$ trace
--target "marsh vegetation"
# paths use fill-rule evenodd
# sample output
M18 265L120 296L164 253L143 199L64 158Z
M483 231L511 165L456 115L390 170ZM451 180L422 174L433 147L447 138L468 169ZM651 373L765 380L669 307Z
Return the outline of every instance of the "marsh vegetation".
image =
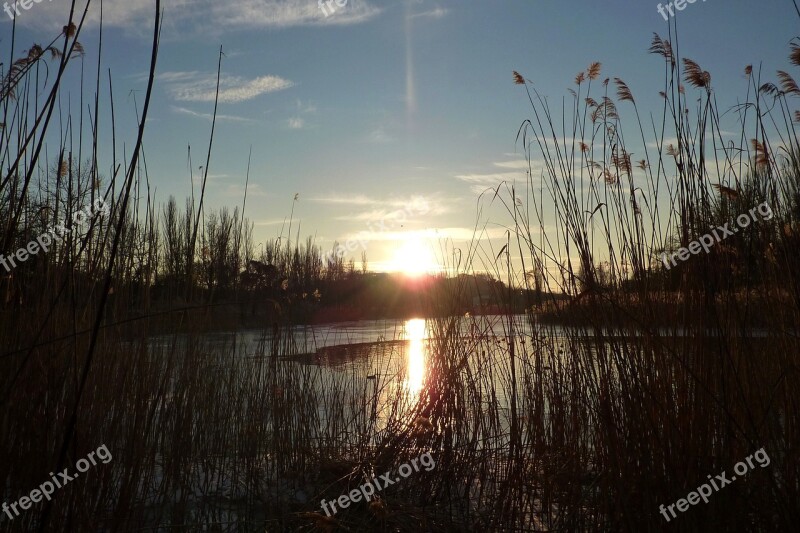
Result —
M710 73L678 54L673 43L656 35L649 49L664 77L662 123L642 120L633 91L622 79L604 78L598 62L579 74L562 118L521 74L513 76L531 106L518 138L530 161L529 183L500 186L478 200L505 206L508 242L498 251L479 238L446 256L447 279L430 279L368 339L347 338L347 326L338 327L343 340L320 343L301 323L331 303L326 315L332 322L342 301L376 301L398 288L329 255L291 231L256 252L244 197L241 206L216 210L204 206L205 183L213 150L213 132L200 189L180 203L152 195L142 147L162 28L156 18L149 81L133 149L115 149L113 81L98 63L95 76L81 58L82 12L48 46L12 47L0 88L0 253L16 250L99 197L111 205L111 213L9 272L0 270L0 428L0 497L15 500L104 443L115 459L93 469L46 502L3 524L5 531L464 531L647 531L664 526L658 509L763 446L773 462L681 516L683 531L787 530L800 519L800 393L797 358L800 351L800 155L792 99L800 90L788 72L779 72L777 83L759 81L767 75L742 64L749 84L738 112L741 129L738 144L722 133ZM318 506L428 451L437 467L405 479L368 504L355 504L328 518ZM766 201L775 215L666 271L659 257ZM80 68L84 87L95 87L90 103L70 109L62 74ZM634 137L641 147L656 143L637 164L626 147ZM474 314L476 302L493 304L495 315ZM790 63L800 67L800 46L792 44ZM359 300L352 292L366 286L376 294ZM511 252L522 257L523 269L512 268Z

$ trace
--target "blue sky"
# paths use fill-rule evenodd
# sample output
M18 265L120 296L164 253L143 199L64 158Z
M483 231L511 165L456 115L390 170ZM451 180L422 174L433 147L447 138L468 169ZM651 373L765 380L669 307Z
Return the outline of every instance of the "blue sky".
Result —
M667 36L667 25L652 1L609 2L540 0L401 1L351 0L326 17L315 0L276 1L272 0L165 0L165 25L156 85L145 142L148 172L159 202L191 195L186 148L191 145L195 176L205 161L218 50L223 46L223 87L207 196L208 207L241 205L249 149L253 151L247 215L254 223L257 242L278 235L298 192L294 215L301 223L301 235L313 235L323 248L364 231L370 233L366 251L374 269L397 268L396 251L417 231L459 242L473 234L478 192L503 180L524 180L521 147L514 142L520 123L531 115L524 89L512 83L512 70L519 70L557 110L577 74L595 60L603 63L602 77L621 77L630 86L645 117L659 112L664 62L646 52L654 32ZM699 0L676 14L681 52L711 72L719 106L723 111L745 97L744 66L761 64L766 78L772 80L777 69L791 70L787 59L789 40L800 31L791 1ZM106 0L103 63L113 74L119 143L132 143L135 128L134 95L141 106L145 88L154 0ZM17 46L20 51L34 42L48 42L65 23L69 0L35 3L17 18ZM97 57L99 1L94 0L89 23L82 36L87 71L94 72ZM368 229L415 201L427 205L424 215L410 217L386 231ZM0 58L9 59L11 20L0 12ZM509 223L502 210L492 207L482 215L494 224ZM79 92L75 67L68 80L75 102ZM490 238L502 238L503 228L491 225Z

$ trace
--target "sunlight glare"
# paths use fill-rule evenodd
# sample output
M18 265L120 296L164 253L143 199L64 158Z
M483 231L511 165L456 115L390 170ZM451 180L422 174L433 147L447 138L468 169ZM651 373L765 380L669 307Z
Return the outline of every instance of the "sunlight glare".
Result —
M392 267L391 270L404 273L409 276L416 277L428 273L433 273L442 270L430 246L421 238L413 237L404 242L402 246L396 251L391 263Z
M405 385L409 392L416 397L421 390L425 379L426 357L424 344L426 323L424 319L410 319L405 324L405 338L409 340L407 373Z

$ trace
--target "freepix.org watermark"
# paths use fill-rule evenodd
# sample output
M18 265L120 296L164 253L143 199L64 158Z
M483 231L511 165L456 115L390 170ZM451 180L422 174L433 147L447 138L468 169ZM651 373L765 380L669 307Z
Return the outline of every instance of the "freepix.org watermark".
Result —
M708 253L711 246L724 239L735 234L740 230L737 227L729 228L730 222L724 225L713 229L711 234L706 234L702 236L697 240L693 241L686 247L682 247L670 255L672 265L670 266L666 252L661 254L662 261L667 270L676 265L676 257L682 261L686 261L690 256L690 252L695 255L699 253L701 249ZM749 226L752 221L756 221L755 215L756 210L763 220L771 220L774 215L770 206L765 202L752 209L746 214L742 214L737 217L736 222L741 228L745 228Z
M712 493L712 485L715 492L719 490L737 479L736 475L743 476L756 467L751 459L755 458L759 465L763 468L769 465L771 461L763 447L749 456L743 461L737 463L734 467L735 474L728 479L724 471L713 479L711 475L707 475L711 485L705 483L699 486L696 490L689 493L685 499L681 498L676 502L665 507L663 504L659 507L660 512L668 522L671 520L667 512L668 509L674 519L677 516L673 508L677 507L678 511L684 512L688 509L690 504L695 505L702 499L704 503L708 503L708 498Z
M348 0L319 0L318 4L324 15L327 17L332 13L336 11L334 4L339 7L343 7L347 4ZM330 10L330 13L327 11Z
M16 252L6 257L0 253L0 264L8 272L17 267L17 263L22 263L28 260L32 256L36 255L41 251L48 252L54 240L60 242L72 231L72 227L86 223L99 213L101 213L106 216L111 212L104 200L97 198L92 205L74 214L71 227L66 227L64 223L60 223L56 227L41 235L35 240L30 242L23 248L18 249Z
M56 476L53 472L50 472L51 480L46 481L37 488L31 491L28 496L24 496L9 505L6 501L2 505L2 511L12 520L21 515L17 507L23 510L29 510L33 503L40 503L44 497L49 501L57 488L62 488L71 481L78 477L80 473L84 473L88 471L91 466L96 466L98 463L95 456L104 464L108 464L113 458L105 443L95 451L89 453L86 458L83 458L77 461L75 467L78 473L71 475L68 474L69 469L65 469Z
M398 469L399 476L391 477L391 471L386 472L380 476L367 483L363 484L358 488L353 490L349 493L329 502L323 499L320 504L327 516L331 516L328 506L329 504L334 514L338 512L336 507L337 503L340 509L345 509L352 503L356 503L362 500L362 496L365 501L369 502L376 492L381 490L400 481L403 478L407 478L413 472L420 472L419 463L423 466L427 472L431 471L436 465L430 453L426 453L417 458L413 459L408 463L401 465Z
M659 14L661 14L665 21L670 20L665 11L668 11L670 16L673 17L675 16L675 12L673 10L673 6L677 11L682 11L686 8L687 4L693 4L698 0L675 0L671 1L665 6L660 3L657 6L657 10ZM703 0L704 3L706 0Z
M3 9L9 17L13 20L15 19L14 13L18 16L21 15L20 7L25 10L29 10L33 5L35 3L40 3L44 0L21 0L11 3L11 7L7 1L3 5ZM47 0L51 2L53 0Z

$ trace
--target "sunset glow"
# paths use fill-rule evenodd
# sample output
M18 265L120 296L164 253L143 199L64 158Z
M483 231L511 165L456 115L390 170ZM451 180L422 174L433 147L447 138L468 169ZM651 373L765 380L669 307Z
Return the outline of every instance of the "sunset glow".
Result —
M412 277L417 277L429 273L434 273L441 270L441 266L437 260L432 246L430 243L418 237L411 237L399 246L387 266L389 271L400 272Z

